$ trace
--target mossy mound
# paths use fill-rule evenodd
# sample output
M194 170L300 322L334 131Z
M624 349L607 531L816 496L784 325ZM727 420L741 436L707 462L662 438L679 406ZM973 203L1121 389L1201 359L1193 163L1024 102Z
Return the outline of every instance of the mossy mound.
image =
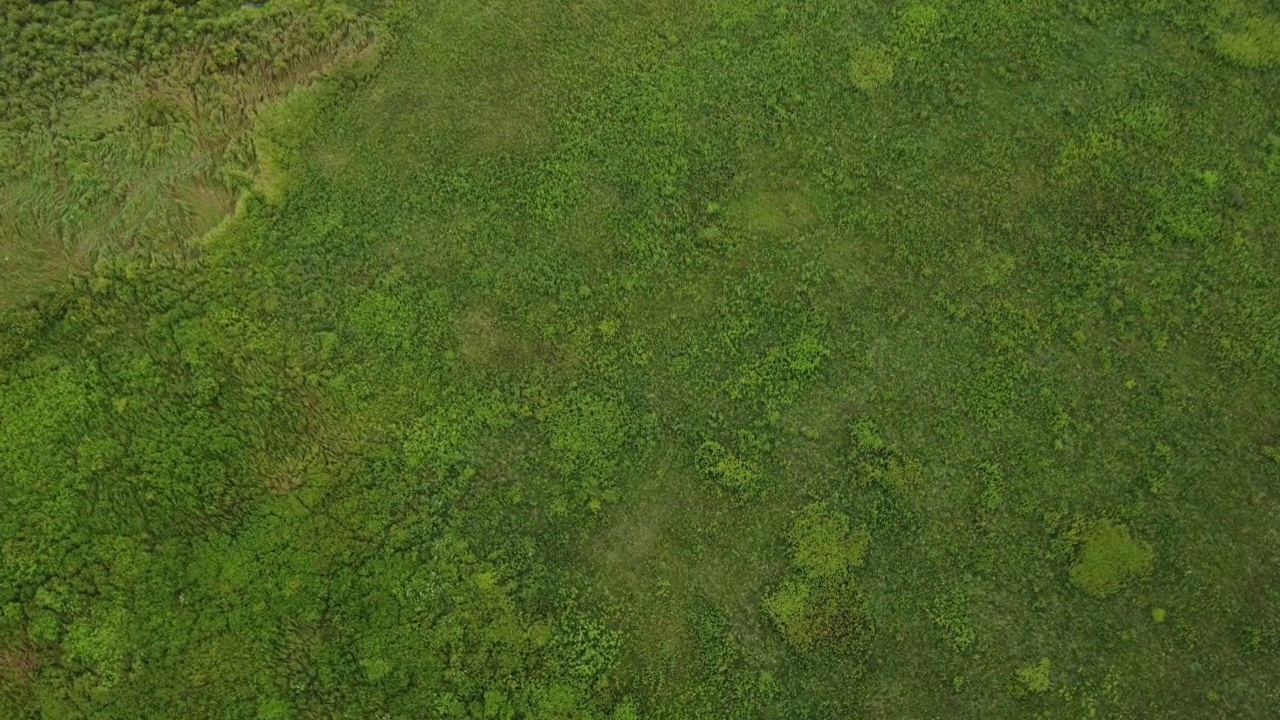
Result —
M1083 534L1080 552L1070 571L1071 581L1090 595L1101 598L1109 596L1129 585L1150 575L1154 554L1150 545L1133 539L1126 526L1107 520L1101 520L1091 525Z

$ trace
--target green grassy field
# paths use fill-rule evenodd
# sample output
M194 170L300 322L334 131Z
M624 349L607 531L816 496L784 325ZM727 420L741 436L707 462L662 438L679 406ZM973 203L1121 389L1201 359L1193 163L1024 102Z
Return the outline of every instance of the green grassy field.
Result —
M64 19L33 22L24 2L0 0L9 18L0 52L34 42L31 27L107 27L82 45L117 59L111 27L175 27L163 52L144 31L131 64L57 73L14 53L7 66L58 78L48 97L7 85L0 153L0 634L0 718L1271 718L1280 712L1280 5L1264 0L789 2L648 0L238 3L48 3ZM51 30L50 68L73 67L64 36Z

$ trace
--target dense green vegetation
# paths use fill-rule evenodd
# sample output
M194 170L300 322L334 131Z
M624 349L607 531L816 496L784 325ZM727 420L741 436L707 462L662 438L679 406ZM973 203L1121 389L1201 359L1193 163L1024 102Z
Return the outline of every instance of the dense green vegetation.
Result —
M1273 717L1280 713L1280 10L1267 0L967 0L438 1L434 2L0 2L0 307L0 718L398 718Z

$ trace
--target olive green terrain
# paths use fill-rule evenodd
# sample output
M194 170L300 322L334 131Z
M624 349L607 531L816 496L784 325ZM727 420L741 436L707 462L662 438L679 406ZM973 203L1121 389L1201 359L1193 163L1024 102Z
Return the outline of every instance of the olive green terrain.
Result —
M1280 718L1280 5L1266 0L835 0L478 0L361 2L47 3L0 0L7 18L0 41L0 91L0 718Z

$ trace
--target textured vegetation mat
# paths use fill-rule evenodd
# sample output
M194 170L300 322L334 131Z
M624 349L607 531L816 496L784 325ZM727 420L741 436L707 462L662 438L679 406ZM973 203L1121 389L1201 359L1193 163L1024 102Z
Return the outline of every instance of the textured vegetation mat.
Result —
M1266 718L1280 716L1280 8L1269 0L515 1L31 3L0 0L0 515L0 718Z

